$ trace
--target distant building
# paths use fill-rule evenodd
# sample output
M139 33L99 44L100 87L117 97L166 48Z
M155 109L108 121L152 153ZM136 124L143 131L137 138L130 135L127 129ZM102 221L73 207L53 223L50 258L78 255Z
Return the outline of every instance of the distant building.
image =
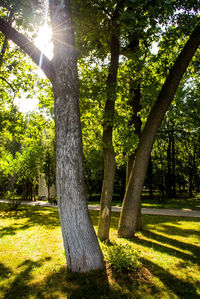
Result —
M39 174L38 191L38 196L39 200L40 198L44 199L48 199L48 189L46 184L45 175L42 173ZM56 193L56 188L54 183L50 188L50 198L55 198L57 194Z

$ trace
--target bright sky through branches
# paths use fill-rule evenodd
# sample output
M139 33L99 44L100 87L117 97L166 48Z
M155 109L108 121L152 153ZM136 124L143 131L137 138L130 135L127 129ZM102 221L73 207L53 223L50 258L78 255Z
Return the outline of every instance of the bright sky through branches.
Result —
M38 34L34 42L37 47L50 59L52 59L53 55L53 45L51 39L52 35L52 31L50 27L46 25L43 26L39 28Z
M41 27L40 26L37 37L35 38L34 43L49 59L52 59L53 55L53 46L51 38L52 36L52 31L50 27L46 25L45 25ZM38 103L37 96L33 98L27 98L25 93L24 98L17 98L16 97L15 102L18 106L20 111L24 113L31 112L35 110L36 110ZM37 73L38 77L45 77L44 73L38 68Z

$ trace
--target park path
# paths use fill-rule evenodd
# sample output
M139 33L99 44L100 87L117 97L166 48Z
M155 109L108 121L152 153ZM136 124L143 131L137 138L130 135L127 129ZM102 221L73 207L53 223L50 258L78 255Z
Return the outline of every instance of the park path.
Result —
M141 210L142 214L155 215L173 216L190 217L195 217L200 218L200 211L188 209L170 209L150 208L142 208ZM49 203L41 201L33 202L22 201L22 203L20 204L35 206L56 207L54 208L58 207L56 205L52 205ZM97 205L88 205L89 210L99 210L101 206ZM121 211L121 207L116 206L112 206L112 211L115 212L119 212ZM0 203L4 203L9 202L6 200L0 200Z

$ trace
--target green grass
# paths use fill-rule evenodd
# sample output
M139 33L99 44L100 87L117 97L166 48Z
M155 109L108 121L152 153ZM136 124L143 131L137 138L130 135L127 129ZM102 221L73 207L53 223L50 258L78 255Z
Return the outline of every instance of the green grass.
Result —
M159 197L156 197L150 198L147 196L143 196L142 199L142 207L149 208L159 208L178 209L185 209L200 210L200 194L198 194L198 195L192 198L179 198L181 197L173 198L163 198L165 199L161 202L159 202ZM115 206L120 206L122 205L122 201L119 201L113 200L112 205ZM88 201L88 204L99 204L99 201Z
M109 285L109 290L104 273L98 272L93 272L87 275L71 274L67 273L57 209L48 208L21 206L17 212L8 212L6 205L0 203L0 298L10 299L35 298L143 298L200 298L200 285L199 281L200 273L200 220L196 218L189 218L143 215L143 230L133 240L118 239L116 235L119 213L113 213L111 224L111 241L129 245L138 250L142 263L137 272L120 274L113 271L108 266L107 270ZM98 222L98 212L90 211L91 216L95 229Z

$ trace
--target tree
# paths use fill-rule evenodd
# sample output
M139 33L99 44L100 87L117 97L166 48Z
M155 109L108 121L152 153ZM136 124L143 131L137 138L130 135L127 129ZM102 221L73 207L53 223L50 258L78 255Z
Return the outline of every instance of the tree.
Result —
M90 270L103 268L102 254L90 219L86 203L86 198L84 182L80 121L78 95L78 83L76 53L75 49L73 28L70 5L70 1L56 1L50 0L50 15L53 33L54 51L54 58L50 62L44 55L41 67L45 74L50 80L52 84L55 102L56 149L57 175L57 191L59 211L63 238L68 268L73 271L85 272ZM11 39L29 55L38 66L41 52L23 35L10 26L3 18L0 18L0 29L7 38Z
M144 181L149 159L151 151L156 135L157 131L166 112L173 99L180 81L200 43L200 25L198 24L185 45L170 71L154 105L148 118L144 128L141 134L140 141L137 150L135 160L124 199L120 219L118 231L118 236L123 237L133 237L136 230L136 224L137 214L140 207L139 206L141 192Z
M110 51L111 55L109 68L106 86L106 100L104 113L103 120L103 142L104 164L104 175L101 194L100 207L100 213L98 227L98 237L104 241L109 239L109 233L111 214L111 209L113 193L115 173L116 164L115 160L115 156L113 144L113 134L114 116L116 95L117 75L119 62L120 48L120 44L119 40L120 34L119 18L124 8L124 3L118 2L111 18L111 22L110 29L111 33L110 42Z

